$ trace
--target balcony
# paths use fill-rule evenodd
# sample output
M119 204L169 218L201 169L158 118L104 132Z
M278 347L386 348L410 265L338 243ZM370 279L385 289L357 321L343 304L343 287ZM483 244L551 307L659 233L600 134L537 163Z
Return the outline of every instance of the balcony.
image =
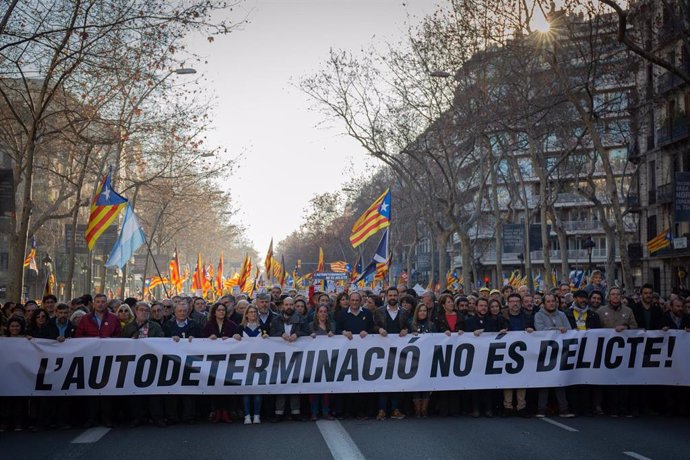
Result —
M658 204L667 204L673 202L674 194L673 185L672 183L668 183L658 187L656 191L656 200Z
M662 125L662 128L656 131L657 142L657 146L660 147L666 146L676 142L687 138L690 134L690 122L684 113L678 113L673 117L671 121L665 120Z
M648 151L652 151L655 147L655 138L654 134L652 134L646 137L647 152Z
M576 232L588 231L586 232L595 231L603 231L602 223L598 221L563 221L561 227L567 231Z
M666 72L659 77L657 87L657 93L662 95L682 86L686 84L685 80L675 74L670 72ZM682 73L686 74L690 72L690 63L682 63L679 69Z
M640 212L641 203L639 194L634 194L630 193L626 198L626 206L629 211L634 212Z
M589 255L587 249L567 249L567 255L569 262L588 260ZM594 248L592 251L592 259L605 259L607 256L605 248ZM544 251L532 251L531 254L532 261L543 261L544 257ZM549 250L550 259L561 259L561 250Z

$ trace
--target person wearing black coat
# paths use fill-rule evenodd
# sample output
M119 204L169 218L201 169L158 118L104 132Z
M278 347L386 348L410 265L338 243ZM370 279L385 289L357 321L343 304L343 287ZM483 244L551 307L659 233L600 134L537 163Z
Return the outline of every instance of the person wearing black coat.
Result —
M195 337L202 337L202 330L198 323L188 317L189 307L186 302L180 302L174 305L173 317L164 323L163 329L166 336L172 338L174 342L178 342L182 339L186 339L190 341ZM178 411L178 405L182 406L181 418L183 422L193 423L195 415L195 405L193 397L188 395L182 395L178 396L165 396L165 410L168 423L175 424L180 422L180 415Z
M641 289L641 301L630 305L639 328L650 330L658 330L662 328L661 321L662 323L663 312L657 302L654 302L653 293L653 287L649 284L644 284Z
M664 401L664 409L665 415L670 416L676 415L687 416L690 410L689 395L686 387L672 386L663 387ZM679 298L674 298L670 304L670 310L663 315L662 322L662 330L666 331L671 330L684 330L690 333L690 315L683 312L683 300Z
M472 332L476 337L485 332L506 332L505 320L502 315L493 316L489 314L489 308L488 299L481 297L477 299L475 315L468 317L465 326L465 332ZM491 390L475 390L471 392L472 408L471 415L476 418L480 416L480 410L483 410L486 417L493 417L494 395L495 391Z

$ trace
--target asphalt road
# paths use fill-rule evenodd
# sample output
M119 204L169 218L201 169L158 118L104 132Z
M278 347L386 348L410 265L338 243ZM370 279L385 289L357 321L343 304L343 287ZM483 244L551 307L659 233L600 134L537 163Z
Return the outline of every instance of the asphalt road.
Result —
M247 426L240 423L214 425L209 423L158 428L147 426L135 428L97 428L38 432L0 433L0 459L87 459L110 460L141 459L216 459L261 457L271 459L418 459L488 459L511 458L548 459L690 459L690 418L645 417L629 419L608 417L564 419L478 418L436 418L425 419L387 420L383 422L349 420L337 421L265 423Z

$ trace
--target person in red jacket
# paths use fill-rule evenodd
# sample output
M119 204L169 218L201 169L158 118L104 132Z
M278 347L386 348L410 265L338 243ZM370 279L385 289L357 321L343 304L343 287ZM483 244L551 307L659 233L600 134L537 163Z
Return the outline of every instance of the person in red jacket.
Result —
M99 338L120 337L121 333L120 323L118 317L114 314L108 311L107 306L107 298L105 294L95 294L93 301L93 311L82 318L77 327L74 336L78 338L86 337Z
M93 311L83 316L76 329L74 335L77 338L101 338L120 337L121 333L120 324L118 317L107 310L107 296L103 294L96 294L93 299ZM84 427L90 427L98 424L98 416L100 411L102 424L108 427L112 427L112 398L105 396L87 397L88 407L88 419Z

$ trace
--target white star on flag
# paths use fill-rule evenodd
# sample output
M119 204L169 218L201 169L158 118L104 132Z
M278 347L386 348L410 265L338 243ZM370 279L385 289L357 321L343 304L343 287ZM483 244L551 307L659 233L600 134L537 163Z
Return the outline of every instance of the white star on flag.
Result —
M380 207L381 212L386 212L388 206L386 202L383 202Z

